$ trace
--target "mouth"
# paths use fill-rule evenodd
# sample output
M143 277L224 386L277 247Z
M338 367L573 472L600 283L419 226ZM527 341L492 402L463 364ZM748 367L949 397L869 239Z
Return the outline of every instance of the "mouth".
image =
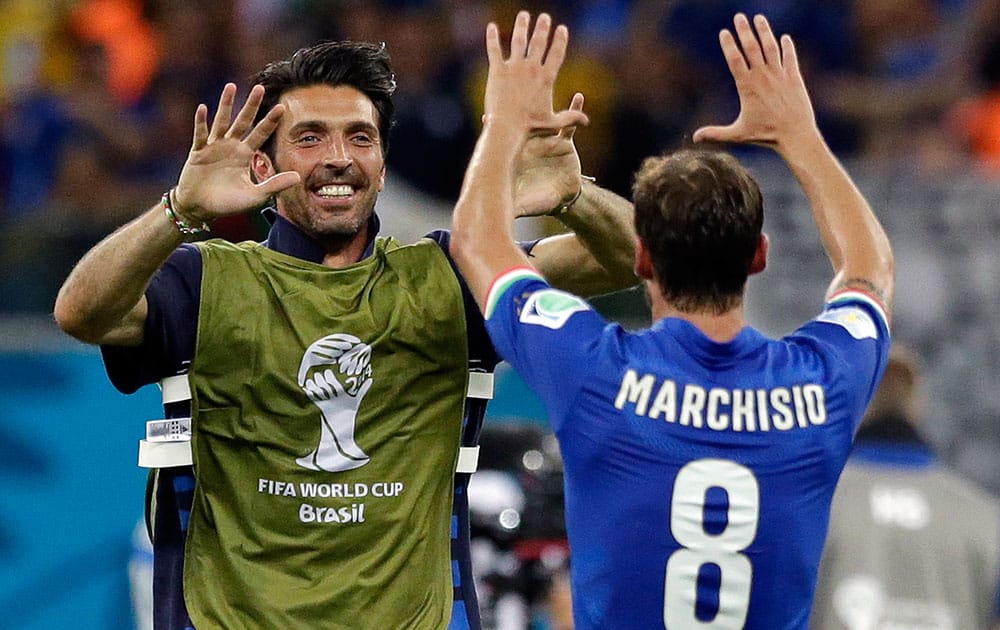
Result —
M321 198L331 200L349 200L354 194L354 189L351 185L345 184L327 184L314 189L314 193Z

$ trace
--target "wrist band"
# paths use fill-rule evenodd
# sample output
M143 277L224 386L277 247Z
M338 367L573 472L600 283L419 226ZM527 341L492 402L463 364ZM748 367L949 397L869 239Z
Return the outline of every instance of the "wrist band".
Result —
M200 227L190 225L185 221L179 217L172 207L172 195L176 189L172 188L163 194L161 200L166 216L176 227L180 233L187 235L192 235L209 232L211 228L204 221Z
M583 184L583 179L592 183L596 182L596 178L591 176L581 175L581 184L580 188L574 197L570 201L560 204L550 212L550 216L558 216L565 213L578 201L582 194Z

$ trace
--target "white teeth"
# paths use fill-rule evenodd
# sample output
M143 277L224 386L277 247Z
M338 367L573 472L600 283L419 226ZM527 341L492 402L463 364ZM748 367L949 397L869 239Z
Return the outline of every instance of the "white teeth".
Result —
M320 188L317 192L320 196L327 197L349 197L353 192L351 185L327 185Z

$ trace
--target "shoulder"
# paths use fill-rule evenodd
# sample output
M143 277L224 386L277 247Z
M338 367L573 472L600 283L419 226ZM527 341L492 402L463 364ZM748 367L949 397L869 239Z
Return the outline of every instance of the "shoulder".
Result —
M444 229L440 229L427 233L423 239L436 243L442 249L449 260L451 260L450 247L451 234L450 230ZM528 255L540 239L530 241L517 241L517 245Z
M484 315L492 330L499 334L505 329L509 334L520 337L526 336L539 339L543 337L553 338L578 335L581 340L601 340L601 332L607 324L585 299L568 292L553 288L536 269L526 266L509 269L495 278L488 290L483 310ZM583 347L591 344L582 343L572 345Z
M889 337L889 323L887 313L880 301L868 294L855 290L843 290L829 297L822 312L813 321L826 323L838 326L849 333L855 340L885 338Z
M447 247L429 235L409 244L404 244L392 237L378 237L375 248L376 255L382 255L387 261L406 261L402 265L408 266L415 271L420 271L422 266L430 265L434 268L448 269L450 274L458 276L457 268L448 253Z
M177 298L178 293L196 293L201 280L204 263L202 248L196 243L185 243L178 247L169 257L152 279L145 294L152 307L159 299L171 304Z
M834 371L857 371L860 366L868 366L861 372L872 372L879 374L887 361L891 339L889 324L885 311L877 301L863 293L855 291L845 291L832 296L819 314L781 341L799 347L822 358L827 368Z
M253 241L233 242L219 238L182 245L197 251L201 255L211 255L242 254L259 250L266 249L262 244Z
M167 265L177 265L181 266L196 265L200 266L202 259L202 243L183 243L170 255L167 261Z
M449 249L451 235L450 230L442 229L437 229L425 235L424 239L429 240L435 243L447 253Z

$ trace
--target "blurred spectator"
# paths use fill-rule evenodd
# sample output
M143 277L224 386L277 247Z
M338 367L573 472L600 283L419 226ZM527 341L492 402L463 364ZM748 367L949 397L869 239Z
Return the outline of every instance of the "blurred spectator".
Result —
M74 33L85 41L100 45L107 53L109 71L106 81L109 90L119 104L128 105L135 103L145 92L158 66L160 53L158 43L158 34L143 13L143 0L86 0L77 3L72 15L70 24Z
M456 57L449 21L441 9L430 2L413 2L394 11L393 28L384 30L386 42L394 63L398 84L395 96L397 107L397 122L387 159L387 166L411 185L439 198L452 201L457 199L465 169L476 138L476 129L463 100L463 88L466 75L465 60Z
M839 629L918 628L929 630L988 629L998 620L998 584L1000 580L1000 510L996 499L943 467L917 430L923 407L922 371L915 356L898 342L893 347L887 370L858 432L851 458L841 477L832 506L829 533L821 566L811 625L815 630Z
M52 147L58 147L72 131L54 87L67 75L68 57L57 43L64 24L62 14L53 7L47 7L33 0L0 0L0 13L4 16L0 23L0 218L8 218L30 213L46 204L56 168L57 154Z
M956 132L968 145L970 153L993 177L1000 177L1000 0L988 0L980 6L978 23L988 25L979 39L982 43L982 51L975 66L980 89L975 95L960 103L955 109L951 120Z
M146 152L150 140L147 130L135 112L117 100L112 88L110 58L104 44L82 40L77 47L72 81L63 88L60 95L60 106L73 131L60 146L51 147L56 153L58 161L52 181L51 197L46 218L75 223L74 228L99 233L125 222L134 216L136 209L143 206L149 194L135 169Z
M6 296L3 311L34 310L49 311L60 281L78 258L112 228L131 219L137 209L162 189L139 176L140 157L151 138L135 112L118 102L110 89L107 51L104 45L69 36L64 39L74 53L68 82L51 88L44 85L19 97L4 128L4 150L16 158L11 165L0 260L0 289Z
M606 160L601 179L604 185L626 198L630 198L633 175L645 158L681 144L681 140L695 128L699 109L703 100L694 66L682 47L663 40L659 28L665 17L658 5L637 7L626 30L627 36L619 44L617 52L611 56L614 72L620 84L612 116ZM591 132L586 128L580 135L581 140Z
M816 83L817 109L841 129L853 129L857 135L857 153L877 163L889 166L902 161L919 171L951 171L958 167L961 150L954 137L942 127L944 115L957 100L968 94L971 88L971 74L969 65L970 35L974 25L968 7L931 0L867 0L851 4L849 40L853 57L850 68L845 72L823 74Z
M149 0L150 14L159 32L162 49L162 62L159 67L160 75L166 74L184 78L187 92L193 95L198 101L214 105L226 77L239 76L234 73L238 67L240 51L244 48L235 14L235 0L214 0L210 2L201 2L197 0ZM277 40L281 35L274 35Z

